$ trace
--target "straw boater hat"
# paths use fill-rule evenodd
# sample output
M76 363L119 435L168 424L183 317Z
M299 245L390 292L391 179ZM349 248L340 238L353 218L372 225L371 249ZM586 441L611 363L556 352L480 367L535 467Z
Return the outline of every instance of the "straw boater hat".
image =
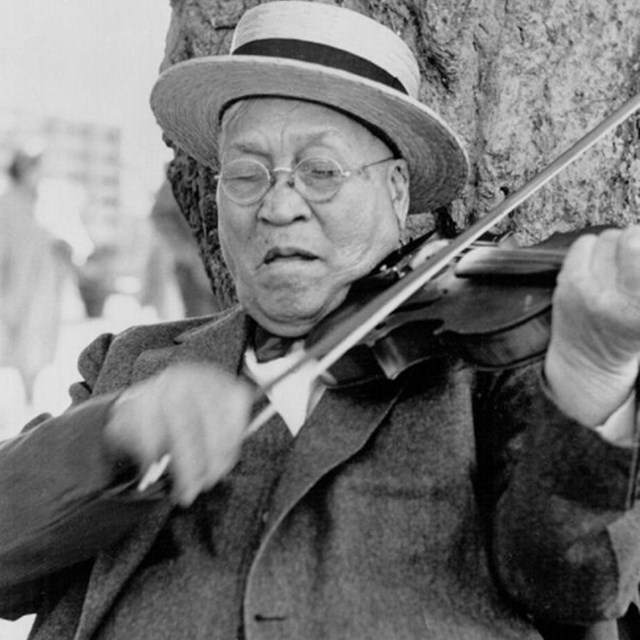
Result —
M330 106L357 119L398 151L408 163L411 182L411 212L416 213L432 210L453 200L465 183L468 167L466 155L456 135L438 115L417 100L420 80L418 64L407 45L389 29L361 14L329 4L289 0L263 3L246 12L237 25L229 55L196 58L176 64L163 72L152 91L151 105L159 124L169 138L185 152L206 165L216 167L221 116L225 108L238 99L259 96L284 97L307 100Z

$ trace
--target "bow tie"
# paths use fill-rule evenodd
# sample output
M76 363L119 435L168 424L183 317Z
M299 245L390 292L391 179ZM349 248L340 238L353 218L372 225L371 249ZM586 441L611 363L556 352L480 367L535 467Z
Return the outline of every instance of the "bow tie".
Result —
M256 324L254 334L254 348L257 361L262 363L285 356L287 354L294 342L300 340L300 338L281 337L271 333L262 327Z

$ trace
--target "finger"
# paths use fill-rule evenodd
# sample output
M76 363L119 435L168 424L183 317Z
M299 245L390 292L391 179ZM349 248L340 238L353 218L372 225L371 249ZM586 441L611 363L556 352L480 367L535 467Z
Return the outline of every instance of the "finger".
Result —
M640 294L640 225L635 225L630 227L620 234L616 246L617 282L620 291L632 297L637 298Z
M167 428L169 440L168 445L170 456L170 473L172 478L174 499L183 506L189 506L203 489L207 463L202 433L204 426L200 423L198 414L184 405L180 413L174 410L167 412L163 419L167 422Z
M231 470L237 459L246 428L251 400L249 386L232 376L211 368L196 365L176 371L176 379L172 381L173 391L178 393L182 401L178 411L171 410L165 419L172 421L170 431L172 439L171 448L175 455L172 459L171 472L177 475L174 479L175 497L183 505L191 504L198 494L212 486Z
M148 385L142 384L131 388L122 394L112 408L110 419L105 429L104 436L108 447L118 455L125 455L138 465L140 469L145 469L166 450L165 435L159 426L159 421L148 413L146 398L148 394Z
M597 240L597 236L590 234L585 234L574 241L569 248L563 264L563 269L567 269L573 271L582 273L588 267L595 244Z
M609 229L594 237L595 241L592 248L589 269L589 282L591 285L590 289L595 292L603 291L609 294L615 285L617 270L617 263L618 241L622 232L618 229Z
M249 420L252 394L249 386L235 380L224 391L225 402L216 402L214 407L210 398L206 396L203 408L203 414L210 417L211 421L204 432L208 463L206 471L206 484L208 489L215 484L232 469L237 461L242 443L247 433L247 427Z
M597 239L595 235L589 234L580 237L572 244L568 250L557 278L556 297L559 297L561 293L565 296L571 296L575 295L575 289L583 283L590 280L592 256Z
M199 462L199 452L197 448L190 447L188 439L182 435L175 439L170 446L169 471L172 482L172 496L174 501L185 507L191 505L203 488L202 473Z

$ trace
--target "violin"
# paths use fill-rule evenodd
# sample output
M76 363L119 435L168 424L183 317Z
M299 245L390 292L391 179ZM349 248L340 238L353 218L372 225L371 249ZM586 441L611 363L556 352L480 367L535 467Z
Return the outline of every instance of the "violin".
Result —
M568 249L577 237L588 233L597 234L611 226L603 225L570 232L554 234L541 243L531 247L514 247L493 243L474 246L453 265L428 283L376 326L328 370L335 385L340 386L382 377L392 380L415 365L452 355L456 356L481 369L495 369L516 366L540 357L546 352L550 336L552 300L557 275ZM389 272L394 272L395 265L386 260L383 267L353 285L349 296L342 306L317 326L307 338L307 347L314 345L388 285Z
M374 295L364 295L356 306L348 306L338 312L339 323L334 316L308 337L304 349L288 370L271 381L263 390L265 394L281 380L304 365L312 365L317 379L348 353L357 361L357 353L363 345L387 352L379 358L374 351L364 356L370 363L373 359L387 376L396 376L408 366L402 362L420 362L419 357L406 355L411 348L419 350L431 357L452 346L453 340L443 340L443 336L467 336L457 344L469 354L469 358L484 366L503 366L516 363L543 353L548 343L553 286L547 284L540 289L530 288L514 298L515 287L502 292L502 302L496 305L497 309L508 306L526 310L523 320L541 323L533 339L527 333L509 341L508 355L494 344L490 350L485 349L488 336L495 334L505 337L504 328L489 314L480 332L478 321L479 313L487 299L460 295L471 285L440 278L455 260L496 224L594 145L604 136L640 109L640 94L624 103L521 188L510 195L501 204L454 239L447 246L424 258L409 260L409 267L391 284ZM393 334L407 346L397 358L392 352L398 345L379 339ZM273 407L269 406L249 426L250 431L256 429L274 413ZM435 305L423 303L434 298L441 300L439 312L432 318L426 309L438 309ZM422 333L414 330L415 308L419 306L423 307L418 315ZM443 307L458 306L457 313L442 313ZM516 313L517 321L507 326L514 329L521 324L521 314ZM479 292L484 286L482 277L472 285ZM459 307L461 300L467 300L468 307ZM559 267L556 256L555 274Z

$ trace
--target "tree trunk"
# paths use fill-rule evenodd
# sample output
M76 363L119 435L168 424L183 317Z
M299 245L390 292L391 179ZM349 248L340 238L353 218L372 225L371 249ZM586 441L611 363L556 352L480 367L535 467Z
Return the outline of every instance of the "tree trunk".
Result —
M463 139L471 161L470 178L462 196L445 210L413 217L416 230L444 222L455 232L481 217L529 180L640 88L640 3L636 0L463 0L345 0L337 3L370 15L398 32L418 56L424 80L420 98L444 117ZM640 196L639 120L633 116L517 209L497 231L514 231L519 242L531 244L554 232L610 222L622 226L637 222ZM163 63L164 67L188 58L228 52L233 29L244 9L259 3L254 0L172 0L173 14ZM233 290L220 256L216 227L214 171L200 166L178 150L169 170L176 196L198 240L215 292L223 305L233 301Z

